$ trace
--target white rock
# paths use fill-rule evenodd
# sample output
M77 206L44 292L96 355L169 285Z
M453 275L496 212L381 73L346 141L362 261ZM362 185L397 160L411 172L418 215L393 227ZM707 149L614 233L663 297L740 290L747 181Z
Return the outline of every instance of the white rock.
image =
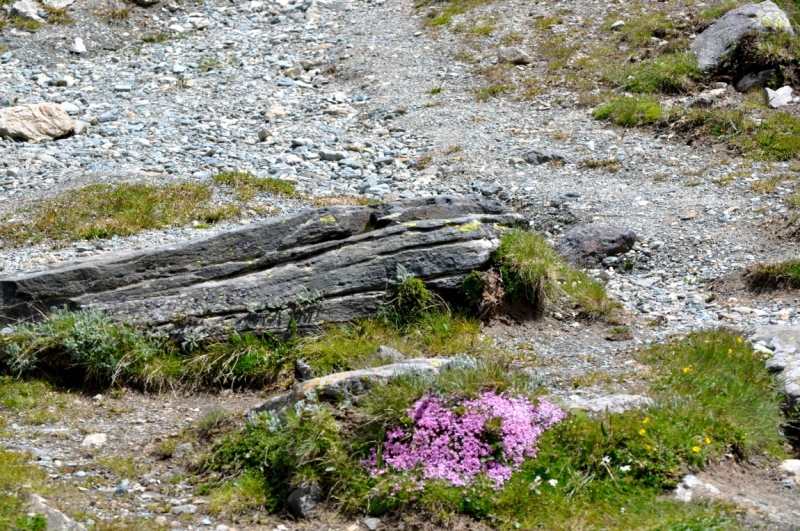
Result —
M70 51L77 54L81 54L86 53L87 49L81 37L75 37L73 44L70 49Z
M696 476L692 475L687 475L682 479L681 483L684 487L689 489L697 487L704 485Z
M787 460L784 460L779 467L780 470L789 477L795 477L800 478L800 459L791 459Z
M68 7L73 4L76 0L41 0L43 5L46 7L54 9L64 9Z
M16 17L31 21L44 22L44 20L38 14L38 6L31 0L19 0L12 4L10 12L11 17Z
M626 24L623 20L617 20L617 21L613 23L610 27L611 30L618 30L627 25Z
M281 119L285 118L287 113L285 107L277 105L269 108L265 116L267 120L271 121L274 120Z
M7 136L15 139L39 141L50 140L67 135L74 130L74 123L67 113L57 104L48 102L48 103L25 105L0 109L0 137Z
M82 447L100 447L106 444L108 440L108 435L102 433L87 434L81 444Z
M792 87L788 86L785 86L775 91L768 88L764 88L764 95L766 104L771 108L777 108L792 102Z

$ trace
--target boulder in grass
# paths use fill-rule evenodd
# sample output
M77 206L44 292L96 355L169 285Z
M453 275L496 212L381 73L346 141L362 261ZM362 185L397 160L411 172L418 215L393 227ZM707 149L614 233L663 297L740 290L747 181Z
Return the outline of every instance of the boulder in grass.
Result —
M757 4L748 4L729 11L699 35L692 44L691 49L697 56L697 64L701 71L708 72L716 69L725 58L729 56L744 37L755 32L782 31L794 35L791 23L786 13L773 2L767 0Z

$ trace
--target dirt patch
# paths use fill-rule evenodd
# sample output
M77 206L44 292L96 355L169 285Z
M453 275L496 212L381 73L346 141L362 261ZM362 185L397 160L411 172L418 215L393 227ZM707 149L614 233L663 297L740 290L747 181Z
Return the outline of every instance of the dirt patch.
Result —
M722 500L735 504L742 510L741 517L747 525L758 529L783 530L795 530L800 528L800 489L795 485L782 484L779 476L775 472L779 463L761 460L756 460L752 463L741 463L732 459L728 459L696 475L701 482L711 484L719 490L719 494L713 494L704 489L698 489L694 496Z

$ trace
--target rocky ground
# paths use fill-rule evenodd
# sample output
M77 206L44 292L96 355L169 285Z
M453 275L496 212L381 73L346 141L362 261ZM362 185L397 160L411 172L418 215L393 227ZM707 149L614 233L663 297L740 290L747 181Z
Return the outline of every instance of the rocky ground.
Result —
M630 392L641 386L631 351L638 346L701 327L724 325L745 331L762 324L800 324L800 304L795 292L765 297L737 287L742 270L752 263L796 257L797 242L775 236L789 187L758 194L752 184L789 171L791 164L751 162L714 145L688 145L677 136L615 129L595 120L570 89L550 91L523 102L501 97L478 102L474 91L483 81L469 61L457 59L466 47L489 64L496 53L496 38L435 31L425 26L426 13L408 0L196 2L165 3L146 8L94 0L78 0L67 11L73 25L47 25L33 33L6 25L0 36L0 98L21 103L57 102L88 126L83 134L41 144L0 140L0 215L13 222L31 202L91 183L138 180L162 184L187 180L205 182L217 171L239 169L292 181L308 197L345 194L384 199L446 193L483 193L511 203L556 241L577 223L593 221L622 225L635 231L641 240L628 255L591 271L624 306L632 340L609 342L606 327L585 324L567 315L552 315L540 324L497 323L487 331L504 347L534 354L555 395L592 397L609 391ZM72 509L92 498L82 519L93 521L134 514L174 528L234 524L206 519L202 499L182 477L182 461L159 461L149 453L158 437L175 433L209 410L240 411L259 399L251 394L150 397L127 392L117 397L70 396L70 415L38 425L12 419L3 439L4 446L33 452L54 480L77 485L87 497L57 499ZM0 267L6 273L33 270L85 256L180 241L253 221L254 213L204 229L179 228L54 249L46 244L0 250ZM620 8L592 1L525 3L509 0L480 7L481 16L496 18L501 28L523 33L523 47L532 48L539 36L531 21L569 9L559 25L567 36L573 28L596 24ZM766 526L800 525L796 503L755 503L760 514L769 514ZM148 471L128 476L96 464L95 456L128 456ZM259 195L253 203L291 212L309 203ZM528 164L523 157L534 148L563 154L563 163ZM80 444L88 433L105 433L109 441L96 451ZM621 160L619 171L585 167L586 160ZM239 527L262 521L268 530L281 523L264 515L249 516ZM282 522L290 529L322 529L319 523ZM775 496L797 500L797 491L778 485ZM358 522L331 522L330 529L352 529ZM217 203L234 201L224 190L217 190ZM74 53L76 36L85 43L86 53ZM737 504L736 488L719 488ZM123 7L130 13L114 20L112 11ZM542 69L534 54L534 63L517 69Z

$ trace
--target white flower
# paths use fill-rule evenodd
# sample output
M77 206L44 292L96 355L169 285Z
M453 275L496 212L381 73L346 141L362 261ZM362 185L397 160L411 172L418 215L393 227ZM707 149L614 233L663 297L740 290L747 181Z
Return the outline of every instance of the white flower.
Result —
M611 460L610 457L606 456L604 456L601 461L601 464L605 465L609 464Z
M548 480L548 482L552 487L556 487L558 482L558 480L556 479L552 479Z
M630 471L631 467L630 465L623 465L625 466L620 466L620 470L624 472L626 472Z

